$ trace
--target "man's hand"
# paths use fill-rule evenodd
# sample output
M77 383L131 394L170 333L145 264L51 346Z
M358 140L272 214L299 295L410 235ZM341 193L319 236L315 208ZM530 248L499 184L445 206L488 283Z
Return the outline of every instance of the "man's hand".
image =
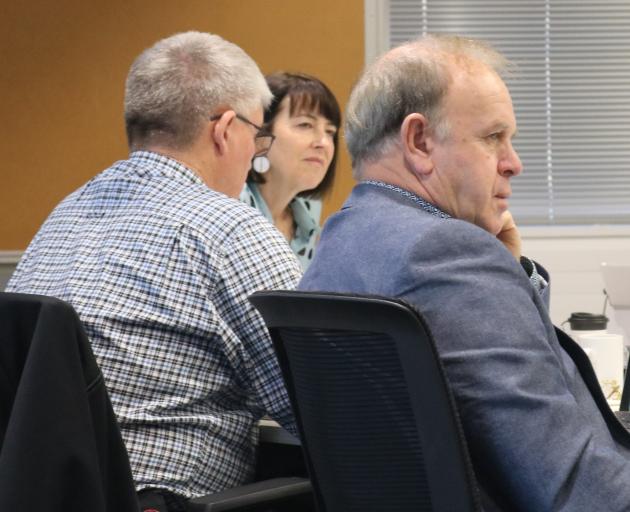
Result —
M509 211L505 211L502 216L503 223L500 232L495 236L500 240L516 259L518 261L520 261L521 253L521 239L520 234L512 216Z

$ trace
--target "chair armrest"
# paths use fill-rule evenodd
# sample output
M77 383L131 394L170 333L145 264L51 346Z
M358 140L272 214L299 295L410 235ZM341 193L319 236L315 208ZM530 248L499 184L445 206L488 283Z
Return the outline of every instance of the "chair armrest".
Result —
M312 493L312 487L309 479L296 477L284 477L271 479L244 485L206 496L191 499L187 504L187 512L218 512L236 510L242 507L268 504L290 498Z

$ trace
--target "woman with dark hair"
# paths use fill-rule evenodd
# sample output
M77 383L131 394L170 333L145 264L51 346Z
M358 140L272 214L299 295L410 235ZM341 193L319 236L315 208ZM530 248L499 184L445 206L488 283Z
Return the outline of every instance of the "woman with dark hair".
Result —
M332 187L335 172L339 126L341 122L340 108L332 92L319 79L306 75L281 72L269 75L266 80L275 98L265 113L263 129L274 135L275 139L267 155L255 158L244 189L241 195L241 200L261 211L283 234L305 270L310 262L320 229L319 225L320 197Z

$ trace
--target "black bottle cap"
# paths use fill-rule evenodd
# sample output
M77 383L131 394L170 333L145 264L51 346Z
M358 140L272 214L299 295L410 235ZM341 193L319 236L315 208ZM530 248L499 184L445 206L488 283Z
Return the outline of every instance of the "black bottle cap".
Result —
M608 318L602 314L595 314L583 312L572 313L568 320L571 330L575 331L579 330L583 331L590 330L605 330L607 327Z

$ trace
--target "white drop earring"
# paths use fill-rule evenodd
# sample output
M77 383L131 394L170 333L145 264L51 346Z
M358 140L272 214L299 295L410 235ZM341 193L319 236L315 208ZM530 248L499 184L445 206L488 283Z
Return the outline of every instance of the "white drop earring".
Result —
M260 174L264 174L270 169L270 165L269 159L265 156L258 156L253 159L252 164L252 169L256 172Z

